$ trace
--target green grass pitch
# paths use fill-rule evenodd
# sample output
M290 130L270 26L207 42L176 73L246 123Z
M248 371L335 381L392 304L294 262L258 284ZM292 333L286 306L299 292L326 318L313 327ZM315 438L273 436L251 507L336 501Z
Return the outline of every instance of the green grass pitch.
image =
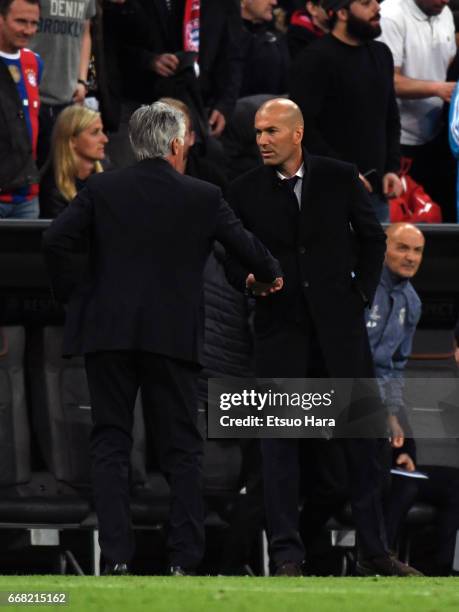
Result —
M10 605L0 608L21 610L37 608L68 612L106 612L133 612L137 611L166 612L285 612L289 611L334 612L455 612L459 612L459 578L239 578L211 577L88 577L60 576L0 576L0 590L3 601L6 593L67 592L69 600L66 605Z

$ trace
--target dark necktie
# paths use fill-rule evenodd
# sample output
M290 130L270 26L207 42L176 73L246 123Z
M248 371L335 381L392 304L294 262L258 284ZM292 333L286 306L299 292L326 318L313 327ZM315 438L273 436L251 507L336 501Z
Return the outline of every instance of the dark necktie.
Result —
M283 179L280 184L285 184L286 190L293 196L293 200L290 196L288 199L289 208L290 212L296 216L299 212L299 208L298 199L295 193L294 189L299 177L296 175L289 178Z
M283 180L283 181L286 185L289 191L293 196L295 200L295 211L298 212L299 210L299 201L295 192L295 187L300 177L296 175L295 175L291 177Z
M292 193L296 196L294 189L299 178L297 175L295 175L291 177L283 180L285 181L284 182Z

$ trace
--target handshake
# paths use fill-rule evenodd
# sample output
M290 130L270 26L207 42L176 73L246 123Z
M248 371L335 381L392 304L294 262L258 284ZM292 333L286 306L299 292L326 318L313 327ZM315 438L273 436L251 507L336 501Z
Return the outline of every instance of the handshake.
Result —
M283 285L283 278L279 277L275 278L271 283L261 282L256 280L254 274L249 274L246 279L246 287L249 292L256 297L264 297L276 292L282 289Z

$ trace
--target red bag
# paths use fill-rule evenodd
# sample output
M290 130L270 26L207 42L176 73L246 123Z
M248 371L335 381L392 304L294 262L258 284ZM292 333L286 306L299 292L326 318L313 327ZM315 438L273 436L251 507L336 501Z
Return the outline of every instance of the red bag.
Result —
M442 223L442 214L440 206L431 199L425 192L423 187L411 178L408 174L411 164L411 160L403 157L400 176L403 187L403 192L400 197L389 200L390 212L390 219L391 223L400 222L423 223Z

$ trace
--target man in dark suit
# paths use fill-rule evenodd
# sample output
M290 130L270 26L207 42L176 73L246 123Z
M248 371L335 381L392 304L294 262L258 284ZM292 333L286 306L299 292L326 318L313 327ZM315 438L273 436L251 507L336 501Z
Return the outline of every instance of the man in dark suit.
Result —
M254 325L256 373L261 378L295 378L314 377L355 378L374 376L363 312L371 302L379 281L385 250L385 236L373 212L367 195L354 166L341 161L308 155L302 147L303 119L298 106L290 100L274 99L261 106L255 117L256 138L264 164L240 177L230 187L229 200L246 227L267 245L280 262L285 275L283 292L258 301ZM299 533L299 441L294 439L266 439L262 441L266 507L271 557L278 575L300 575L305 551ZM403 574L406 569L389 557L384 535L379 488L378 440L373 439L326 441L318 445L321 454L315 458L317 463L323 463L328 452L327 444L344 444L352 478L352 505L363 558L362 573ZM251 285L253 279L228 259L228 269L235 286Z
M219 188L182 174L185 125L182 112L157 101L153 106L137 109L130 122L130 138L139 163L126 169L92 176L85 188L44 234L44 246L56 294L62 299L69 298L64 339L64 355L84 354L92 405L93 429L91 439L92 468L95 504L99 521L100 543L106 563L106 573L126 573L133 554L133 544L129 506L129 466L134 402L140 385L147 405L154 406L153 414L145 415L156 442L161 467L168 478L171 489L170 528L168 546L172 574L180 575L193 572L201 560L204 544L201 468L202 440L197 428L196 378L202 342L202 278L204 266L214 239L218 240L274 292L282 286L280 267L258 240L246 232L222 197ZM72 256L86 238L89 242L89 265L85 277L75 286L76 276Z

